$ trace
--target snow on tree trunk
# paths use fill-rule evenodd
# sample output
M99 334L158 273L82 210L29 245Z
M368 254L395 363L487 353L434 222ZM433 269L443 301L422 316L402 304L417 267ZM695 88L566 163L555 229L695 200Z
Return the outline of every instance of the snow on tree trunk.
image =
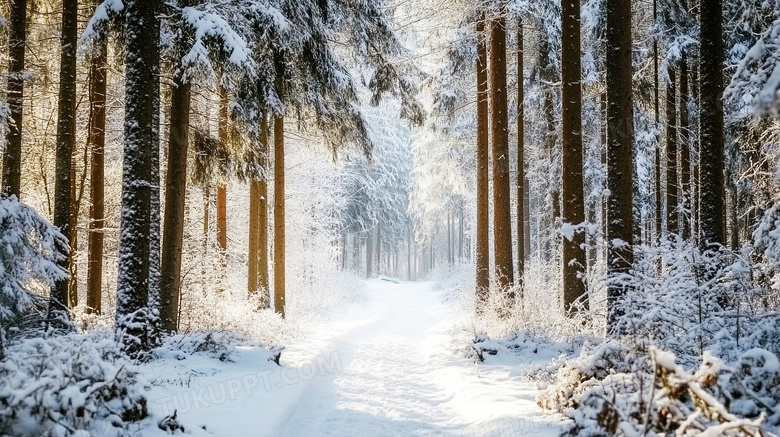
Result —
M156 146L156 115L159 77L158 50L159 33L155 33L157 16L160 4L155 0L126 0L125 5L126 47L126 97L122 203L119 244L119 266L117 284L116 334L123 351L131 356L138 356L150 347L148 311L150 284L150 261L152 209L152 148Z
M680 65L679 115L679 123L678 130L679 134L680 174L680 194L683 200L684 211L682 215L682 233L683 239L688 240L691 238L692 218L690 211L691 205L691 173L689 119L688 102L689 104L689 79L688 62L684 53Z
M523 25L522 18L518 18L517 25L517 131L517 179L516 183L517 193L517 222L516 226L517 230L517 261L518 265L516 278L518 285L522 286L523 282L526 254L526 249L525 244L526 238L525 219L526 215L525 182L524 167L525 163L524 156L524 66Z
M65 236L70 235L72 198L71 197L71 172L72 154L75 147L76 107L76 51L77 47L78 7L77 0L64 0L62 10L61 56L56 151L55 182L54 194L55 198L53 224L58 227ZM69 318L67 307L69 300L69 281L65 280L56 283L50 297L52 316ZM71 256L67 256L62 262L62 266L70 271Z
M678 232L678 189L677 156L677 127L676 94L676 73L673 67L667 68L668 79L666 93L666 116L667 120L666 133L666 160L667 164L666 191L667 215L667 231L670 237Z
M21 197L22 127L24 92L25 51L26 43L27 5L27 0L12 0L11 5L8 42L9 46L8 57L7 99L9 104L11 124L10 124L3 156L1 193Z
M149 326L149 346L153 347L160 344L160 263L161 249L160 245L161 237L160 233L161 228L160 171L160 111L161 107L159 74L160 56L159 41L156 42L157 49L153 51L152 65L156 66L155 78L151 96L154 107L152 113L151 165L150 174L151 179L150 194L150 209L149 288L147 322ZM161 23L159 19L154 19L150 33L159 36Z
M725 161L724 148L723 71L724 52L723 45L722 0L710 0L701 2L700 9L700 124L700 156L707 158L700 160L699 177L699 215L701 243L705 246L726 243L726 235L724 161Z
M562 25L562 71L562 194L562 224L567 227L575 227L585 222L583 184L582 120L582 104L580 39L580 0L563 0L561 13ZM572 314L580 304L586 308L588 304L584 280L586 261L586 256L584 248L585 234L580 230L562 238L563 254L563 300L565 314Z
M633 193L633 185L627 181L633 181L633 105L632 101L631 34L631 0L606 0L606 66L607 106L607 188L609 192L607 211L608 272L612 280L608 285L607 295L608 313L608 328L612 333L620 315L619 302L625 291L621 285L614 281L614 277L631 269L633 262L632 237L633 217L632 211Z

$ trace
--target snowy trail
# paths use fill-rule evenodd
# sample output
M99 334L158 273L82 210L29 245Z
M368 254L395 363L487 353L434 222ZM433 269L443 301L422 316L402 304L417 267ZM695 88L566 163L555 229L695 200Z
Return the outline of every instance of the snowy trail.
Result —
M384 436L429 435L558 435L559 427L554 420L544 418L535 403L535 386L522 381L507 368L499 366L481 366L479 372L471 360L455 359L451 337L452 315L428 283L396 283L374 280L368 282L368 303L351 309L342 322L333 323L301 342L287 347L282 356L282 364L299 366L318 361L318 357L338 357L342 370L314 378L303 392L298 404L273 435L290 436L352 436L367 435Z
M149 394L150 403L157 409L166 405L162 418L177 408L179 420L191 435L235 437L274 436L306 437L329 436L559 436L562 421L546 415L535 405L536 387L531 383L522 381L516 360L509 360L506 364L476 365L470 360L457 357L452 339L454 315L429 283L403 282L398 284L380 280L367 281L367 302L352 305L336 320L322 324L282 351L280 367L267 362L268 353L251 347L241 348L233 362L221 363L212 359L188 359L183 362L163 363L157 373L169 373L174 381L185 368L189 376L185 382L154 388ZM143 436L166 434L152 426L143 430Z

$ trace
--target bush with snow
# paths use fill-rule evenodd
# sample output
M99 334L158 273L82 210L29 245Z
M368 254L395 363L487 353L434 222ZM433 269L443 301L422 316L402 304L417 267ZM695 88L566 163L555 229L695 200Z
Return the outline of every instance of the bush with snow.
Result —
M0 435L29 436L54 436L87 435L78 431L91 429L97 420L109 423L117 435L121 435L126 422L134 422L147 417L146 401L139 386L134 365L121 356L110 331L96 331L89 334L71 334L46 338L34 338L24 339L9 346L6 358L0 362Z
M36 293L46 292L57 281L67 279L67 272L57 264L68 250L68 241L58 230L31 207L18 200L14 195L10 197L0 197L0 359L2 358L5 330L9 327L17 327L33 309L43 310L43 301Z
M175 417L163 417L153 408L155 403L147 401L153 387L182 386L197 378L193 365L213 369L217 367L216 361L230 365L237 355L237 346L252 346L260 349L272 367L278 364L281 349L249 341L245 336L235 333L200 332L189 335L171 335L142 362L132 361L119 352L112 330L96 330L86 334L74 333L50 337L21 339L9 346L6 358L0 362L0 435L27 436L117 436L130 435L137 426L142 429L153 426L149 423L136 424L140 421L153 421L155 425L170 430L182 430Z
M780 393L776 389L780 381L780 366L775 355L763 349L752 349L742 354L737 364L730 366L706 351L700 365L696 371L686 371L678 364L674 353L653 349L650 354L630 354L618 347L612 357L614 366L602 367L605 348L598 349L601 353L585 353L559 373L562 377L557 385L539 395L538 404L566 414L573 420L563 435L581 436L692 435L776 435L780 429ZM596 368L603 368L604 372L591 372Z

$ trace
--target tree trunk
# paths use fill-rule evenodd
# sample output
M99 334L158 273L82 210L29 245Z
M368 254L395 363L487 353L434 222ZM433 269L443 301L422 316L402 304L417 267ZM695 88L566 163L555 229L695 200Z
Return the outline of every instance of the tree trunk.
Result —
M701 63L700 70L700 156L707 158L700 160L699 201L701 238L701 244L705 247L714 244L726 244L725 222L724 135L723 88L724 90L723 67L724 52L723 45L722 0L701 1L700 27L701 31L700 44Z
M680 194L683 200L682 229L682 235L684 240L690 240L692 233L691 210L691 180L690 157L689 113L688 111L689 89L689 82L687 57L683 55L680 65L679 115L679 126L678 130L680 146L679 150L680 158Z
M607 100L607 95L606 90L600 94L601 133L600 134L601 148L601 162L606 173L607 167L607 153L608 149L607 134L607 111L608 107ZM609 196L603 195L602 200L602 239L603 251L602 255L604 260L606 260L608 256L608 245L606 244L607 228L607 213ZM606 179L604 188L606 188Z
M527 177L524 182L524 249L525 261L530 260L531 252L531 243L530 220L530 190L529 185Z
M656 238L659 243L663 232L663 223L664 219L663 214L661 172L662 168L661 157L661 148L659 143L656 148L654 167L655 173L655 200ZM654 119L657 126L660 126L660 88L658 54L658 42L654 40L653 45L654 86ZM653 19L657 21L657 0L653 0Z
M70 195L71 201L68 227L69 231L67 235L70 244L69 257L70 262L68 267L69 271L68 290L68 307L72 309L78 305L78 269L75 261L78 244L78 229L77 231L79 205L76 184L77 186L78 176L76 160L78 153L74 140L73 149L73 154L70 160Z
M1 187L3 194L21 197L22 124L23 120L24 81L27 16L27 0L11 0L11 7L9 19L9 54L7 89L7 99L10 111L10 120L6 146L3 154L2 181Z
M448 210L447 214L447 261L450 268L453 264L453 252L452 254L453 249L452 236L453 228L452 221L453 219L452 212Z
M524 146L524 49L523 40L524 36L522 19L519 18L517 24L517 42L518 46L517 55L517 146L517 213L517 222L516 226L517 230L517 283L522 289L526 256L525 249L525 203Z
M340 250L340 258L341 270L342 272L346 270L347 245L348 240L347 237L347 233L343 232L341 239Z
M204 234L204 245L207 246L209 241L210 215L210 208L211 200L210 185L207 183L203 189L203 197L204 209L203 222L204 226L203 230Z
M90 190L91 204L89 226L87 288L87 313L102 314L102 281L104 224L104 150L105 142L107 71L107 45L105 41L100 41L97 53L92 60L90 72L90 120L89 145L91 150L90 181Z
M371 278L373 271L373 251L374 253L373 244L373 239L372 232L369 230L366 235L366 278Z
M79 176L76 163L78 155L74 140L74 153L71 159L71 183L70 187L71 195L71 201L69 227L70 255L68 293L68 304L69 308L75 308L78 304L78 265L75 261L78 245L78 219L85 189L87 172L90 156L90 151L89 147L84 147L83 158L83 170Z
M381 225L379 224L377 225L376 250L376 267L377 265L376 273L381 274L382 267L381 246Z
M247 288L250 298L257 297L258 282L259 237L259 180L250 180L249 226L248 261L248 279Z
M489 290L489 207L489 136L488 79L487 68L488 58L484 15L476 24L477 40L477 153L477 233L476 256L476 287L477 299L481 304L487 301ZM416 279L416 250L415 252L415 281ZM478 309L482 306L478 304Z
M152 52L152 63L157 66L156 78L150 97L153 103L152 116L151 164L150 173L151 180L150 207L149 289L147 303L148 308L149 342L150 347L159 346L161 339L161 330L159 314L160 304L160 282L161 230L161 211L160 184L161 180L160 169L160 118L161 106L159 72L160 59L159 38L157 38L157 49ZM149 31L154 35L160 35L161 20L156 16Z
M607 187L610 193L608 201L607 216L608 225L607 240L609 246L608 259L608 272L611 277L628 272L633 264L632 234L633 220L632 208L633 196L633 184L627 181L633 181L633 152L632 148L633 132L632 76L631 53L631 0L606 0L606 78L608 109L607 131L608 147ZM617 334L617 324L621 315L618 303L625 291L620 285L609 283L607 293L608 331L612 334Z
M226 188L225 181L219 180L217 186L217 242L220 250L224 252L227 247L227 229L226 206ZM218 131L219 140L225 145L228 139L228 100L227 91L224 87L220 87L220 94L219 121L219 133Z
M61 54L59 95L56 150L56 161L55 198L53 224L60 229L63 235L70 236L71 222L71 174L72 156L75 145L76 79L76 60L78 16L77 11L78 5L76 0L63 0L62 13ZM50 297L51 309L62 317L69 318L67 309L69 293L69 280L65 279L56 283ZM64 270L69 271L72 260L72 253L68 250L68 256L64 257L59 263Z
M360 241L357 233L353 233L353 269L357 272L360 268Z
M585 221L583 185L582 140L581 112L582 106L580 41L580 0L563 0L562 7L562 170L563 223L575 227ZM586 265L586 256L584 248L585 240L584 232L579 231L574 233L573 238L563 238L563 292L564 310L566 314L572 314L576 309L577 303L588 307L584 276L584 269Z
M544 108L547 131L545 145L550 160L549 163L551 172L554 165L555 145L556 138L554 112L554 107L552 95L552 91L547 87L544 91ZM552 229L560 215L559 196L556 185L554 183L550 188L551 210L550 208L551 216L545 216L546 225L545 229ZM557 240L553 237L545 240L545 255L548 261L553 259L554 253L557 248L553 248L552 242Z
M155 111L158 107L154 100L159 98L159 50L158 41L159 35L149 29L154 29L160 4L154 0L131 0L125 2L126 46L126 77L125 140L121 226L119 248L119 271L117 283L117 337L124 351L133 357L149 347L147 308L149 295L150 239L152 164L152 148L155 147Z
M262 293L261 308L266 309L270 308L271 303L269 281L268 214L268 191L267 187L268 161L269 146L268 141L268 120L267 116L264 112L261 116L260 131L261 158L260 163L261 167L265 170L265 174L258 182L258 197L259 201L258 206L258 226L259 230L258 245L259 260L258 273L259 281L258 285Z
M666 108L667 125L666 134L666 142L667 178L666 182L667 224L667 231L670 237L678 232L678 192L677 188L678 184L677 171L677 145L676 92L676 76L674 68L670 67L667 71L669 79L667 83Z
M283 319L285 316L285 191L284 182L285 178L284 155L284 117L275 115L274 122L274 201L274 306L275 312L280 314Z
M412 279L412 251L411 230L407 227L407 278L410 282Z
M505 292L511 303L515 297L510 285L514 282L513 273L511 219L510 187L508 145L508 128L506 72L506 18L502 15L492 19L490 25L490 101L492 152L494 223L494 249L495 277L498 288Z
M414 281L417 281L418 277L418 267L419 263L418 254L417 243L415 239L414 244L414 248L413 252L414 256Z
M739 197L739 193L736 184L730 184L731 198L731 208L729 208L729 221L731 230L730 235L730 250L737 251L739 247L739 232L738 219Z
M459 208L459 232L458 245L459 243L458 252L458 262L462 261L464 257L464 223L463 221L464 217L462 203Z
M181 268L183 237L185 223L186 199L187 160L189 139L191 91L191 82L183 79L181 73L177 73L174 77L171 96L168 163L166 178L164 228L162 244L160 313L162 329L171 332L178 330L178 321L181 279Z

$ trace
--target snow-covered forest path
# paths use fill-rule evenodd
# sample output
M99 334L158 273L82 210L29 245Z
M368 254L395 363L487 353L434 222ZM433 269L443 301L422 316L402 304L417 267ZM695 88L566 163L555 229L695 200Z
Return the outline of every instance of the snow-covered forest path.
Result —
M558 437L562 421L546 415L535 404L536 385L522 380L519 363L551 359L551 355L542 353L527 357L508 357L477 366L472 360L460 357L453 339L459 315L452 305L442 302L441 293L433 289L432 283L412 282L395 283L376 279L367 282L366 300L352 304L332 320L314 326L281 352L281 367L269 361L270 351L254 346L239 346L229 360L222 361L203 355L175 355L149 364L147 371L158 381L146 395L156 419L139 431L145 437L167 435L156 426L157 420L176 411L180 422L191 436L248 437L264 436L303 437L334 436L344 437L385 436L457 436Z
M307 381L298 401L287 417L282 417L273 436L345 436L486 435L507 436L558 435L560 423L542 416L543 412L535 405L536 390L532 383L524 382L506 366L476 366L469 360L456 358L452 339L453 317L450 307L442 302L438 293L432 290L430 283L392 282L373 280L368 282L368 297L366 303L354 305L339 321L330 322L298 343L288 346L282 355L282 364L300 369L300 374L309 374L307 367L320 367L317 376Z

